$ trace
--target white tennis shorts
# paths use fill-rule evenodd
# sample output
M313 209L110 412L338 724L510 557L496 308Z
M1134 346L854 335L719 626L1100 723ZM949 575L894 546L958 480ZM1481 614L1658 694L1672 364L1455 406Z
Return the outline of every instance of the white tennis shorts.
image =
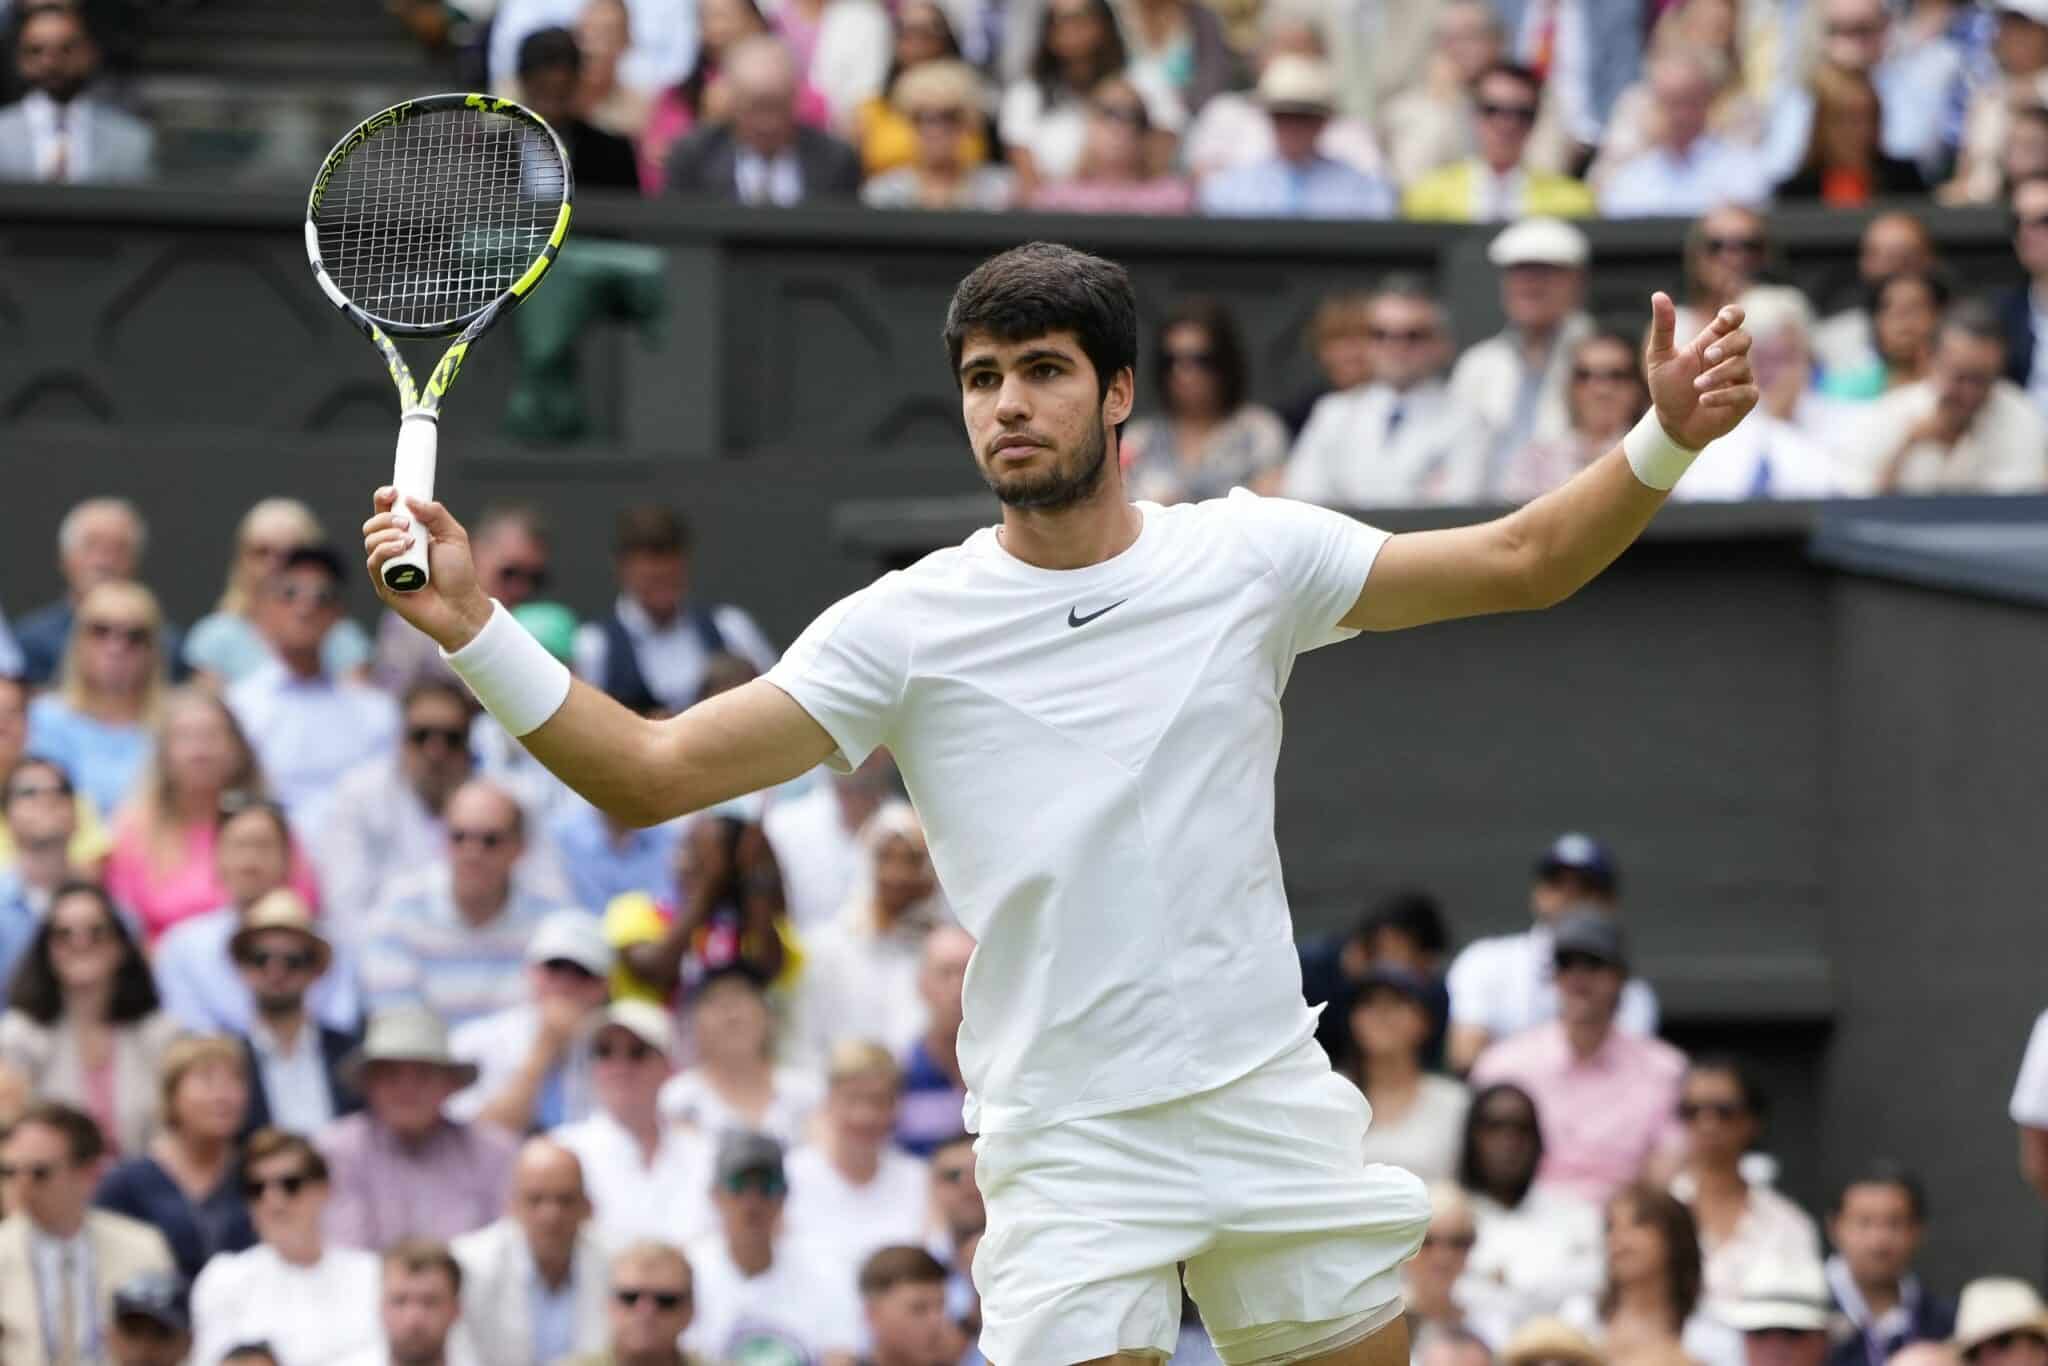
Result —
M1397 1300L1400 1267L1418 1248L1430 1216L1423 1184L1407 1170L1364 1163L1361 1146L1370 1111L1357 1089L1335 1073L1312 1038L1224 1087L1149 1107L1023 1131L985 1134L977 1142L977 1180L987 1203L987 1227L972 1269L984 1312L981 1351L996 1366L1065 1366L1121 1352L1173 1352L1182 1318L1178 1264L1186 1263L1186 1284L1212 1334L1239 1337L1265 1325L1318 1324L1361 1316Z

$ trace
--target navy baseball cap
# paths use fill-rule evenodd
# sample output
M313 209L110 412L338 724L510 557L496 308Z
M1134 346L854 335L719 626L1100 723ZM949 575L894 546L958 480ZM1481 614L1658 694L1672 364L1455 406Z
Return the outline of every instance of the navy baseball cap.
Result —
M1586 957L1625 971L1627 961L1622 932L1612 917L1598 910L1580 910L1568 911L1553 929L1553 959L1560 960L1568 956Z
M112 1317L116 1320L135 1318L146 1320L171 1333L187 1333L191 1328L188 1292L183 1278L173 1272L152 1271L137 1274L119 1286L112 1295Z
M1610 851L1598 840L1584 833L1570 832L1560 836L1550 845L1536 865L1537 877L1548 878L1562 872L1574 873L1598 890L1613 892L1618 885L1618 873Z

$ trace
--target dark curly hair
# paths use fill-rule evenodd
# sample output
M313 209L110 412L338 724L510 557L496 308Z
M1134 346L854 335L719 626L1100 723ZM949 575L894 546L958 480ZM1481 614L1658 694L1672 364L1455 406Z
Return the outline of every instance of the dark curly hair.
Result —
M115 972L108 1014L109 1023L116 1025L132 1024L158 1011L160 1000L144 953L106 891L95 883L76 879L57 888L31 943L21 959L8 991L8 1005L43 1026L55 1026L64 1016L64 995L51 958L51 938L58 906L75 896L93 899L121 948L121 960Z

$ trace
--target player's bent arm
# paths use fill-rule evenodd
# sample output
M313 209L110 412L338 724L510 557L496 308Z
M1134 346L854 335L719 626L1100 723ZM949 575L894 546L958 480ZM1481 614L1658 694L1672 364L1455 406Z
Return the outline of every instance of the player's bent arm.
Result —
M653 825L791 780L825 760L837 747L827 731L784 691L763 679L755 679L660 721L644 719L583 681L574 683L564 704L540 727L521 738L526 748L559 778L612 818L638 826Z

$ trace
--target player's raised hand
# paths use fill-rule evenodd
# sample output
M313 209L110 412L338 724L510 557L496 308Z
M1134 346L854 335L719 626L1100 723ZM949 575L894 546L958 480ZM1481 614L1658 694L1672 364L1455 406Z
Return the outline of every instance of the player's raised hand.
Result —
M444 506L434 501L408 503L410 512L397 508L397 491L388 485L377 490L373 499L374 515L362 525L367 568L379 597L398 615L451 652L465 644L481 630L492 614L492 604L478 583L466 531ZM424 588L408 593L393 592L383 580L383 564L405 551L414 536L427 536L430 580Z
M1760 396L1748 358L1752 338L1741 327L1744 313L1736 306L1723 307L1699 334L1680 348L1675 340L1676 308L1669 296L1660 291L1652 296L1652 323L1645 353L1646 375L1658 418L1672 440L1695 450L1728 433L1756 406Z

